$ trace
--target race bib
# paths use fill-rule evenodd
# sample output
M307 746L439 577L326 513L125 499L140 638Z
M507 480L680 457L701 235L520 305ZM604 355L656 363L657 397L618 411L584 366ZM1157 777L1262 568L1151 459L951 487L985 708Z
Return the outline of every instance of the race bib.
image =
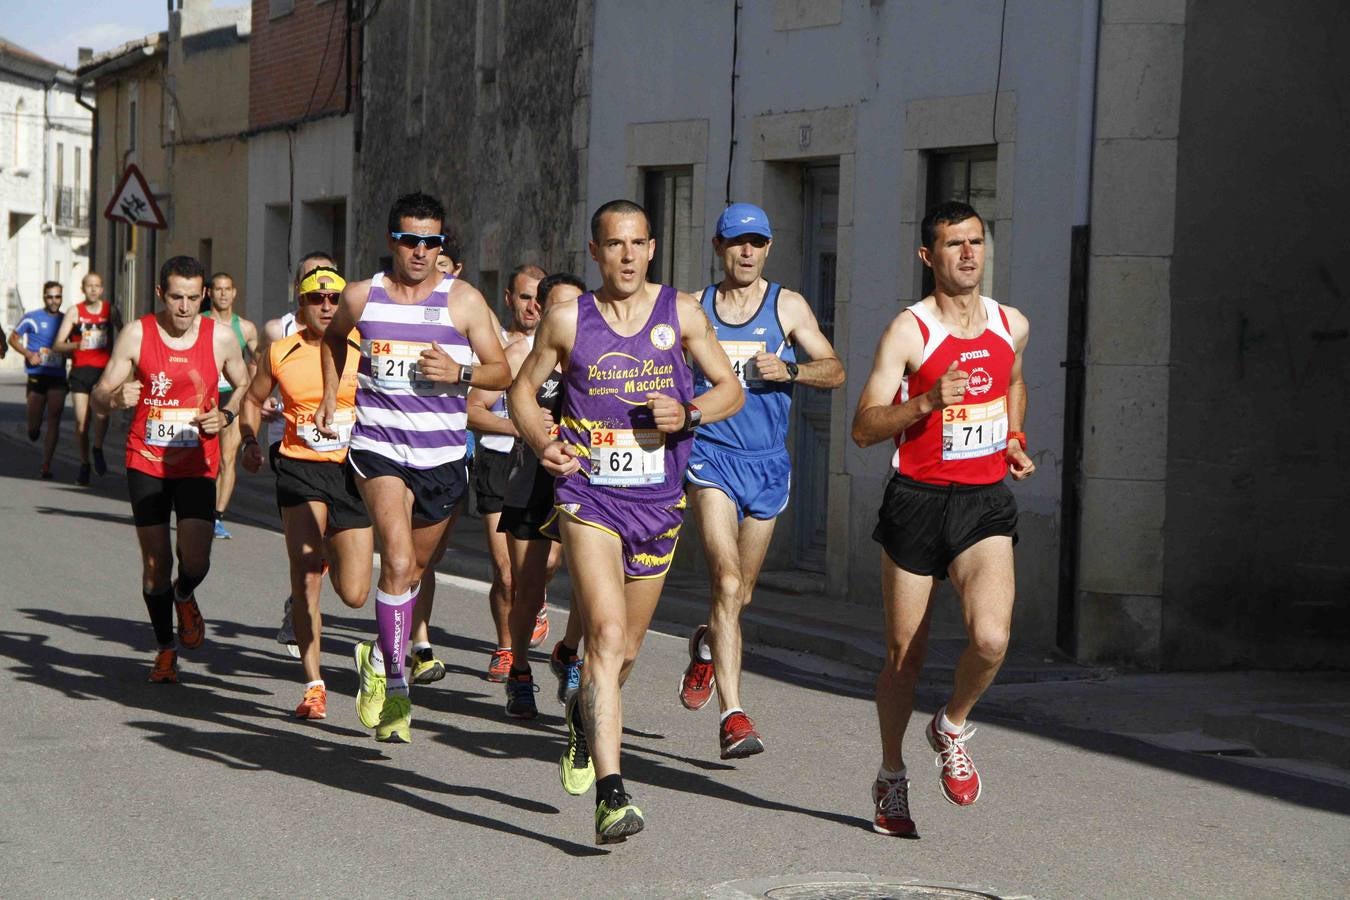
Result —
M198 409L186 409L151 407L148 412L145 422L145 443L152 446L185 448L200 446L200 436L197 426L191 421L199 415Z
M591 474L590 482L597 485L618 486L632 486L664 483L665 477L664 435L656 429L603 429L590 431Z
M943 439L942 460L959 460L985 456L1005 450L1007 445L1008 424L1005 399L1001 397L983 404L962 404L945 407L942 411Z
M39 349L38 354L40 358L39 366L44 367L48 367L58 365L63 362L61 356L48 347Z
M423 377L419 365L421 352L430 348L430 344L419 342L383 341L365 341L364 345L370 361L371 375L378 386L387 388L424 389L433 387L435 383Z
M337 433L337 437L331 438L324 435L319 431L315 423L313 414L301 414L297 416L296 430L302 441L311 449L317 452L331 452L346 449L350 443L353 427L355 423L355 409L337 409L334 414L332 429Z
M100 350L106 348L108 343L107 329L101 325L84 325L81 331L79 343L80 348L85 351Z
M720 341L721 345L731 362L733 370L742 386L755 385L762 385L764 381L755 362L755 355L767 350L765 342L745 341Z

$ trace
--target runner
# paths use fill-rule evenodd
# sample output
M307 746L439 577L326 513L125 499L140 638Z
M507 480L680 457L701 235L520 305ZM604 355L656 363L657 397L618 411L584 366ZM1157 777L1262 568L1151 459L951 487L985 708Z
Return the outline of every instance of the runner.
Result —
M833 390L844 383L845 371L805 297L761 277L772 246L772 232L766 212L750 203L730 204L718 220L713 247L723 263L724 279L704 290L701 303L746 392L745 406L734 417L700 428L685 477L709 566L713 594L709 624L698 626L690 640L690 662L680 682L679 697L685 708L702 709L716 686L720 706L719 735L721 759L743 758L763 751L765 744L741 706L740 687L742 641L739 618L749 603L778 518L788 504L792 469L786 446L789 424L789 410L795 384ZM700 394L708 385L698 377L695 389ZM803 351L810 361L800 361L798 351Z
M54 343L63 319L60 313L64 293L58 281L47 281L42 288L43 308L30 311L24 315L9 336L9 345L25 357L27 381L27 431L30 442L38 439L45 418L47 428L40 476L44 479L52 479L51 464L59 438L60 425L68 388L65 357L54 349Z
M103 300L103 282L99 274L91 272L84 277L80 286L86 299L67 310L56 336L53 348L59 352L73 354L69 383L72 395L80 460L77 484L89 485L91 473L89 395L107 365L116 335L123 325L117 308ZM94 415L92 469L101 476L108 472L103 447L110 419L105 415Z
M554 500L554 479L524 442L517 439L513 445L511 469L504 493L503 507L497 529L506 538L514 587L509 619L512 660L506 684L506 715L515 718L532 718L538 713L528 651L547 636L546 589L562 560L561 545L538 531L552 512ZM556 644L550 658L550 667L558 680L557 698L564 705L579 688L581 661L579 653L583 625L574 604L563 639ZM553 303L573 303L586 287L574 274L553 274L542 279L537 286L538 308L545 309ZM561 418L562 374L555 369L539 388L536 398L551 434ZM534 343L533 334L507 348L507 359L517 371ZM470 392L470 414L472 419L476 402L489 409L497 400L493 392Z
M359 331L361 352L356 407L348 461L373 523L382 555L376 598L378 640L360 643L355 651L361 679L357 697L358 715L379 741L410 742L411 706L403 667L414 615L425 625L431 605L418 603L418 584L442 543L448 523L464 494L465 392L470 385L501 389L511 377L485 300L470 284L438 273L434 262L443 243L444 208L432 197L415 192L397 199L389 215L391 271L347 286L323 342L324 397L315 418L320 433L333 439L340 371L345 371L350 330ZM468 364L475 352L483 362Z
M492 567L492 581L489 593L489 605L496 632L496 647L491 655L486 675L488 681L505 682L511 670L512 646L509 622L513 599L512 566L505 534L498 533L498 526L517 433L508 416L504 391L492 391L490 400L482 390L469 390L467 402L468 423L476 441L472 470L476 508L484 525ZM532 337L540 317L539 305L536 301L536 287L546 273L536 265L524 264L516 267L510 274L503 294L511 325L501 333L503 346L508 349ZM506 354L514 375L530 346L522 343L518 354ZM539 642L547 636L547 621L545 617Z
M204 271L195 258L180 256L167 260L160 269L156 294L164 303L158 310L129 324L117 340L107 367L90 396L95 413L118 409L135 409L127 439L126 468L132 511L143 562L143 595L159 648L148 680L165 684L179 681L173 623L175 607L178 615L178 646L193 650L202 644L206 630L194 592L209 570L216 474L219 460L218 432L235 418L235 408L220 408L216 386L222 374L232 387L244 386L249 376L235 336L201 313ZM172 543L169 520L176 513L176 546ZM174 558L178 559L178 578L172 580Z
M300 331L272 344L259 365L244 399L240 419L244 469L255 474L261 467L264 455L257 437L262 418L262 406L276 386L282 394L285 433L271 457L290 565L291 598L300 595L306 601L293 611L293 624L306 681L304 696L295 713L300 718L325 718L327 694L320 670L320 598L324 571L332 560L332 585L342 601L352 609L363 607L372 581L373 541L369 518L345 463L355 403L358 354L348 354L337 397L338 439L323 438L314 428L313 419L323 394L320 342L337 308L345 281L336 273L320 267L303 281L298 292Z
M201 314L214 318L218 324L233 331L247 364L250 377L254 371L258 342L258 333L254 324L232 312L237 293L233 278L227 273L219 272L211 276L208 294L210 307ZM215 539L231 539L231 533L225 528L223 520L233 493L236 479L235 465L240 443L239 427L230 423L220 431L220 468L217 480L217 497L215 506L214 535ZM219 386L220 394L219 401L222 406L229 405L233 389L222 376Z
M899 314L881 337L872 371L860 397L851 436L862 447L894 439L893 474L887 487L873 538L881 544L888 655L877 682L876 702L882 742L882 763L873 787L874 829L883 834L917 837L908 802L908 785L902 745L927 644L934 582L950 577L960 599L970 642L957 663L952 694L927 724L927 741L939 755L941 793L954 805L974 804L983 785L965 745L975 731L966 717L996 675L1006 653L1014 595L1013 545L1016 539L1017 507L1003 475L1022 481L1035 471L1023 432L1027 393L1021 370L1030 327L1021 312L979 294L984 264L984 224L974 209L964 203L948 202L933 208L921 223L920 260L933 271L934 293Z
M644 209L621 199L601 206L592 217L589 249L600 270L602 288L551 308L536 336L536 343L509 392L509 410L518 429L547 469L556 475L556 508L544 531L560 536L569 559L576 607L583 617L586 651L580 690L566 708L570 739L559 768L565 790L576 795L596 784L595 834L598 843L620 841L642 829L644 817L625 792L619 768L622 727L621 687L630 672L654 610L673 554L684 510L683 476L694 431L701 421L715 421L736 413L743 400L741 388L696 298L645 280L655 246ZM562 369L565 392L560 441L552 441L536 394L557 368ZM713 384L695 407L686 352Z

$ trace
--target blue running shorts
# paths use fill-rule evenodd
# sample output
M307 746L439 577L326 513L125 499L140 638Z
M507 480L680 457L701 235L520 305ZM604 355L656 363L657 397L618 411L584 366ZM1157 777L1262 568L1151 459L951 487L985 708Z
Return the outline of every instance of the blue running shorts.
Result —
M718 489L729 497L736 506L738 521L746 516L763 520L776 518L786 507L789 499L791 479L791 464L786 448L777 448L767 451L750 451L734 448L699 437L695 440L686 472L686 482L693 487Z

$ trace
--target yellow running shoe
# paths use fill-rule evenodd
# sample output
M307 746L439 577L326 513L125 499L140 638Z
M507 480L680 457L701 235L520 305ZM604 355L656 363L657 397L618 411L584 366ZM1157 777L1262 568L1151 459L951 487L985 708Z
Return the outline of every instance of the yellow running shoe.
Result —
M565 791L573 795L582 795L594 784L595 774L593 762L590 756L587 739L574 696L566 708L565 717L568 728L568 743L565 752L560 759L560 779Z
M617 805L612 807L608 801L603 800L597 805L595 813L596 844L605 844L622 842L643 829L645 822L641 810L631 802L631 798L624 794L618 794L615 798Z
M374 645L373 640L357 643L354 653L359 682L356 698L356 712L361 723L368 728L375 728L380 720L386 694L386 676L369 662Z
M415 654L410 657L411 671L410 682L419 685L431 684L444 678L446 674L446 669L443 662L427 651L428 655L424 658Z
M405 694L386 694L375 732L375 739L380 742L403 743L410 743L411 705L409 697Z

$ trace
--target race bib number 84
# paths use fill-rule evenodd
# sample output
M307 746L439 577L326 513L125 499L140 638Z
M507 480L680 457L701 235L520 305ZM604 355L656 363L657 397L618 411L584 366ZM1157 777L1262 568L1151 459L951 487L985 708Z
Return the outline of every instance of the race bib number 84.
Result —
M199 414L197 409L170 409L154 407L149 410L145 422L145 441L148 445L162 447L197 447L200 443L200 435L197 427L192 421Z
M942 459L947 460L967 459L990 455L1004 450L1007 445L1008 424L1005 399L1001 397L987 403L979 404L962 404L945 407L942 411Z
M590 432L591 482L598 485L627 486L658 484L665 481L665 452L663 435L657 429L603 429Z

